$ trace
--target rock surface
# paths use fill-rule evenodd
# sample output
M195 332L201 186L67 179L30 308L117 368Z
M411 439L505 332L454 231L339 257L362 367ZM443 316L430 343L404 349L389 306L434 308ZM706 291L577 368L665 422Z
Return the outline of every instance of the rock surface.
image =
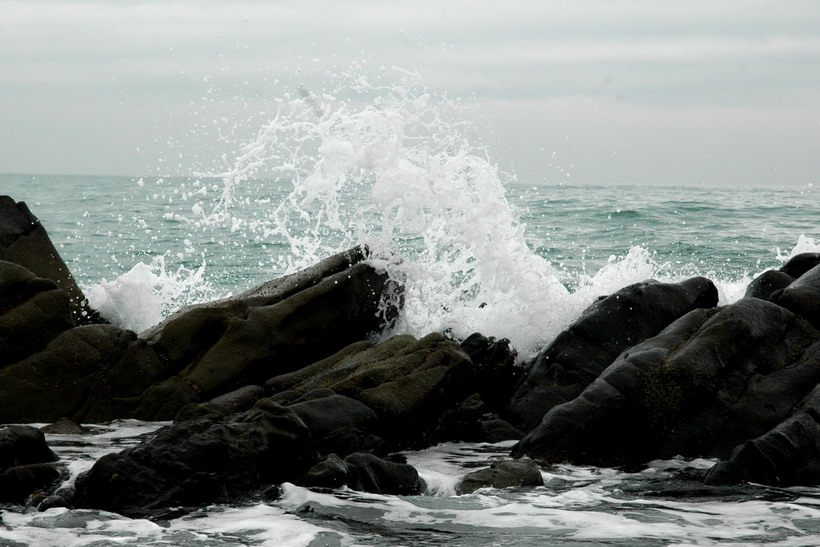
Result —
M469 494L481 488L488 488L535 487L544 485L542 476L536 463L525 460L504 460L493 462L490 467L469 473L460 482L456 488L457 494Z

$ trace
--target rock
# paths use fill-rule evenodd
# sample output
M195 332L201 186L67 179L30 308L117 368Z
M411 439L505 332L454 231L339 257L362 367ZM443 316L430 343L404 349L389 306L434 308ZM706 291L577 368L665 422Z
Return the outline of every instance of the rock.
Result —
M815 327L820 328L820 264L809 270L785 288L772 293L770 297L771 301L803 317L813 323Z
M794 278L798 278L808 271L817 266L820 265L820 253L801 253L788 260L779 270Z
M711 308L717 304L718 292L713 282L701 277L695 277L679 283L661 283L650 281L630 285L593 304L566 330L538 355L501 416L526 432L532 430L550 408L576 398L624 350L657 334L676 319L697 308Z
M457 494L469 494L481 488L489 487L493 488L528 487L543 486L544 482L538 467L534 462L522 460L511 461L507 460L493 462L490 467L469 473L461 481L456 488Z
M350 455L344 460L348 467L348 474L347 485L354 490L387 495L413 495L420 494L425 488L415 468L407 464L390 462L368 453L355 453Z
M109 454L99 459L92 468L77 478L75 504L79 508L92 508L112 511L131 517L151 516L171 507L189 507L242 498L257 489L287 481L295 481L318 460L306 425L294 412L266 399L262 399L249 411L228 416L209 411L193 419L178 421L163 429L151 440L116 454Z
M461 349L470 357L476 368L476 390L488 408L493 411L498 411L506 405L512 395L516 384L522 372L520 367L515 366L516 353L511 347L508 339L497 340L493 337L488 338L478 333L474 333L460 344Z
M36 492L49 488L57 481L61 479L61 473L53 464L37 463L36 464L20 465L0 470L0 503L11 503L21 505L25 504L27 499Z
M483 442L492 443L496 443L509 440L519 440L525 435L522 431L512 425L508 422L493 415L489 415L480 421L480 426L482 430L482 438Z
M777 486L814 485L820 483L820 404L820 385L811 392L790 417L759 437L742 443L732 453L729 459L718 463L709 470L705 479L706 485L727 485L748 482Z
M378 418L374 411L359 401L346 396L337 394L328 388L311 392L286 407L303 420L309 429L316 448L322 454L336 453L345 456L355 452L373 450L382 444L383 440L375 434L379 428Z
M229 300L198 306L177 314L142 334L175 375L146 393L143 408L149 415L151 407L162 407L168 400L177 401L170 408L180 403L205 400L248 384L260 384L272 376L292 371L330 355L382 328L395 311L388 305L386 313L381 305L386 293L394 284L384 275L361 261L364 255L359 248L331 258L307 270L268 284ZM166 409L156 415L168 415Z
M253 385L248 385L210 400L202 405L207 409L225 415L245 411L251 409L256 403L256 402L264 397L264 390L261 386Z
M0 368L16 362L40 350L59 334L75 326L71 311L69 296L52 281L36 276L26 268L10 262L0 261Z
M90 308L85 297L51 241L44 227L23 202L16 203L10 196L0 196L0 260L15 263L33 272L35 276L53 281L68 297L70 310L74 321L77 325L100 322L104 322L95 311Z
M331 453L323 460L311 467L305 475L299 479L298 484L312 488L338 488L347 485L350 475L350 470L348 464L337 455Z
M512 450L515 456L527 455L543 462L569 461L573 463L608 466L641 464L649 460L677 456L726 458L737 444L762 434L778 424L820 379L820 335L805 320L774 304L754 298L746 298L720 309L692 311L657 335L626 351L574 400L550 409L539 425Z
M67 416L78 422L104 422L119 418L154 419L153 415L135 412L146 389L163 377L166 369L151 349L131 331L125 331L110 325L88 325L67 330L55 337L43 350L0 370L0 423L51 422Z
M395 336L379 344L363 343L349 347L332 356L296 371L271 378L265 385L269 393L294 390L305 393L318 389L330 389L339 394L359 401L374 411L379 420L377 434L393 444L394 449L399 449L429 446L441 426L441 420L448 410L456 408L472 391L476 371L469 358L457 345L440 334L431 334L419 340L409 335Z
M63 417L52 424L47 425L40 428L41 431L46 434L70 434L77 435L90 433L88 429L84 427L67 417Z
M47 445L44 434L36 428L23 425L11 425L0 428L0 469L4 469L22 465L53 462L58 460L57 456Z
M753 280L746 289L745 296L759 298L768 301L772 293L788 286L794 281L794 278L784 272L775 270L769 270L764 272Z

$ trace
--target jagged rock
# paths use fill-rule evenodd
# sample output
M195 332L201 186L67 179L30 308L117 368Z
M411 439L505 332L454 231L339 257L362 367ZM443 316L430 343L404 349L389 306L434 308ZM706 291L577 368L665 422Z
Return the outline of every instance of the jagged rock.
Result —
M457 494L468 494L485 487L499 488L522 487L535 487L544 485L543 478L537 466L533 461L519 460L514 461L506 460L493 462L490 467L469 473L460 482L456 488Z
M157 417L167 416L169 407L181 408L179 404L210 398L248 384L260 384L272 376L294 370L332 354L382 328L396 310L388 305L385 312L383 297L394 285L386 276L361 261L365 256L358 248L331 258L307 270L270 283L228 300L198 306L176 314L161 324L142 334L175 375L148 391L140 410L147 414L151 408L158 408Z
M762 434L778 424L820 379L820 335L808 322L779 306L753 297L719 309L693 311L671 325L658 335L626 351L574 400L550 409L539 425L512 450L515 456L526 455L545 462L569 461L580 464L609 465L639 464L655 458L669 458L677 455L726 458L739 443Z
M16 362L43 348L57 335L75 326L72 317L68 295L56 285L53 281L36 276L26 268L10 262L0 261L0 368Z
M348 347L336 354L297 371L272 378L265 385L269 393L294 390L305 393L318 389L329 388L339 394L359 401L374 411L379 419L378 435L393 443L396 449L429 446L441 425L441 419L448 409L456 408L472 391L475 369L469 358L457 345L440 334L431 334L419 340L409 335L395 336L377 345L367 342Z
M788 260L779 270L794 278L798 278L813 268L820 265L820 253L801 253Z
M104 322L95 311L89 308L85 297L51 241L44 227L23 202L16 203L10 196L0 196L0 261L13 262L33 272L37 277L51 280L67 295L73 320L78 325L91 323Z
M752 482L776 486L815 485L820 483L820 400L820 386L817 386L796 408L792 415L771 430L756 438L740 444L732 453L729 459L718 463L709 470L705 479L707 485L725 485Z
M593 304L566 330L538 355L501 416L523 430L529 431L537 425L548 410L557 405L575 399L624 350L658 333L675 320L694 309L714 307L718 301L718 292L713 283L702 277L695 277L679 283L659 283L652 280L630 285Z
M75 502L76 507L103 509L134 517L150 516L170 507L202 506L210 503L240 498L256 489L286 481L293 481L304 474L318 459L311 441L310 433L302 420L292 411L267 399L261 399L251 410L226 417L197 405L202 411L190 419L182 419L159 431L155 438L132 448L100 458L91 469L77 478Z
M493 411L498 411L506 405L513 393L514 387L521 374L521 368L515 366L516 353L511 347L508 339L497 340L493 337L486 337L479 333L473 333L460 344L461 349L470 357L476 367L476 390L488 408Z
M764 272L753 280L746 289L745 296L758 298L768 300L773 293L790 285L795 279L791 276L781 271L773 270L769 270Z
M820 264L806 272L785 288L772 293L769 300L811 321L816 327L820 329Z

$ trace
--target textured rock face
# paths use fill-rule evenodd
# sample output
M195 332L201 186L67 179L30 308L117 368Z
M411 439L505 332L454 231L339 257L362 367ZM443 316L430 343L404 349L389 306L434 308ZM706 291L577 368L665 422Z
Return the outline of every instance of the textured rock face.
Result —
M345 486L355 490L379 494L412 495L422 493L424 486L416 469L409 465L385 460L371 454L358 452L350 455L343 460L334 454L314 466L300 479L299 483L307 487L337 488Z
M397 449L428 445L441 424L441 418L447 410L456 406L472 392L475 371L471 361L458 345L438 334L432 334L418 340L408 335L396 336L376 345L365 342L351 346L328 358L294 372L272 378L266 384L266 389L272 393L291 391L306 393L319 389L331 389L336 393L360 402L375 412L379 423L377 433L392 442Z
M778 424L820 379L818 333L807 321L783 308L755 298L747 298L725 308L693 311L671 325L657 336L627 350L574 400L551 409L536 429L520 442L513 453L551 462L563 460L600 465L634 464L677 455L726 458L739 443L762 434Z
M59 471L51 462L58 461L57 457L46 444L43 433L37 429L29 426L16 425L0 428L0 503L11 503L22 504L32 493L49 487L62 476Z
M672 322L694 309L715 307L718 300L717 290L712 282L702 277L696 277L677 284L660 283L649 281L631 285L595 303L548 347L540 353L529 370L501 416L527 432L535 427L548 410L559 404L572 400L597 378L623 350L657 334Z
M267 399L261 399L251 410L238 414L223 416L198 405L184 408L178 421L163 430L151 441L119 453L103 456L92 469L77 478L75 504L79 507L104 509L130 516L150 516L174 506L200 506L219 501L241 498L255 490L271 484L295 480L318 460L307 426L295 413Z
M67 295L70 312L75 323L81 324L101 322L99 315L88 307L86 299L64 262L50 240L43 226L23 202L16 203L10 196L0 196L0 260L16 263L31 271L38 277L51 280Z

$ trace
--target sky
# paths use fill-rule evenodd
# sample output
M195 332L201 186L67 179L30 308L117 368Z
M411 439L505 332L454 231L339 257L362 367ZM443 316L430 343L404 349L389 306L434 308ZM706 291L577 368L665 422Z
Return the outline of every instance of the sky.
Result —
M501 170L528 184L587 183L702 185L806 185L820 182L820 5L815 0L772 2L749 1L575 0L445 2L327 1L272 2L187 0L169 1L0 1L0 172L43 174L185 175L236 147L244 133L228 144L216 138L213 125L225 120L252 135L277 97L302 88L321 89L327 73L356 63L363 72L399 68L418 72L428 89L470 105L478 139Z

